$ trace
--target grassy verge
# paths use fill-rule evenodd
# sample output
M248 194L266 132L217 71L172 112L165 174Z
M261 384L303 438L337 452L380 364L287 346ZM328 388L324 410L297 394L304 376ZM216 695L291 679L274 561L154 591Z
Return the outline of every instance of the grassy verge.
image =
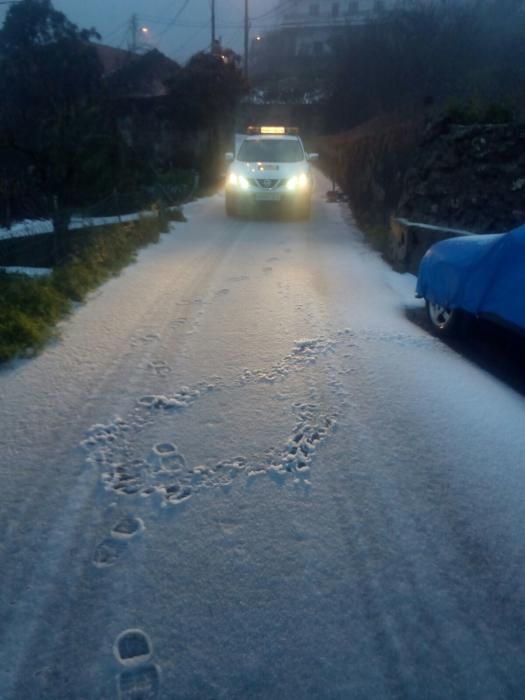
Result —
M55 268L51 276L46 278L32 278L25 275L15 275L0 273L0 363L18 356L29 356L35 353L54 335L56 323L70 311L73 302L82 301L88 292L112 276L116 275L135 258L137 250L144 245L158 241L161 233L167 229L167 219L172 217L147 217L136 221L109 227L103 227L86 231L85 243L71 254L65 263Z
M168 222L183 222L187 221L182 209L178 208L166 209L164 214Z

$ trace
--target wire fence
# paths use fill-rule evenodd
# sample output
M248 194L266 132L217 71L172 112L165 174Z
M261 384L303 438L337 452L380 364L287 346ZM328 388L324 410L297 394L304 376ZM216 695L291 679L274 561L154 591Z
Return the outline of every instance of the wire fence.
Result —
M86 231L102 226L110 226L138 220L142 217L166 216L170 208L178 207L193 196L198 185L198 177L192 174L185 181L175 185L158 184L129 192L120 192L116 190L90 205L81 207L61 207L56 197L43 203L41 199L24 202L25 219L9 223L9 227L0 228L0 268L13 266L22 267L52 267L63 261L70 251L79 247L84 237L87 244Z

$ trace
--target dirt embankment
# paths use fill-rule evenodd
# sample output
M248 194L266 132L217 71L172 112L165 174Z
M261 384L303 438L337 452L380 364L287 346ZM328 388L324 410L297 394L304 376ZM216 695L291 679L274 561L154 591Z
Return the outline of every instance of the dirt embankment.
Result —
M424 130L422 119L380 118L369 122L349 131L335 135L318 138L315 145L319 152L321 165L324 170L349 197L355 217L364 228L387 227L390 215L395 211L402 195L405 174L413 161Z
M431 224L451 226L481 233L507 231L525 222L525 124L463 125L451 124L443 121L428 129L405 176L403 193L397 208L398 215L413 220Z
M357 220L366 229L387 228L392 215L423 223L468 230L483 233L509 230L525 222L525 124L484 124L462 125L442 120L426 127L420 119L384 118L370 122L346 133L320 138L317 145L325 171L333 176L343 191L348 194Z

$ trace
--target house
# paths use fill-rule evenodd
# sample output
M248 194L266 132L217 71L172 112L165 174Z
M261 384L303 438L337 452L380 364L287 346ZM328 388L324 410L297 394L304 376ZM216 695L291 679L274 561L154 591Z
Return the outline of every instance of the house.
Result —
M125 65L133 60L137 56L129 51L114 47L96 43L91 43L91 46L95 49L102 68L104 78L106 78L117 71Z
M169 92L166 84L180 71L180 66L156 49L140 54L100 44L94 44L103 69L103 76L119 132L128 145L142 158L160 165L173 160L178 146L175 135L165 116L165 104Z
M316 62L330 55L334 37L349 28L358 28L377 16L381 12L396 4L396 0L281 0L275 11L275 27L266 33L257 34L252 42L251 74L263 73L280 64L284 60L298 62Z
M111 89L111 94L114 99L149 99L163 97L169 94L165 83L173 78L180 69L180 65L167 57L159 51L155 49L143 54L138 54L125 50L98 44L93 44L103 68L103 76L106 82Z

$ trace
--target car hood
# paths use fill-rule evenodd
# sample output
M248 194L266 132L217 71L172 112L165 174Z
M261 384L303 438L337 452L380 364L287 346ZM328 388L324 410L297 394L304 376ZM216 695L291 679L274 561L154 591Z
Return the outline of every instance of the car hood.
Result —
M270 178L275 179L287 179L302 172L308 172L310 166L304 161L293 163L246 163L239 161L235 161L232 166L234 172L251 178L262 179Z

